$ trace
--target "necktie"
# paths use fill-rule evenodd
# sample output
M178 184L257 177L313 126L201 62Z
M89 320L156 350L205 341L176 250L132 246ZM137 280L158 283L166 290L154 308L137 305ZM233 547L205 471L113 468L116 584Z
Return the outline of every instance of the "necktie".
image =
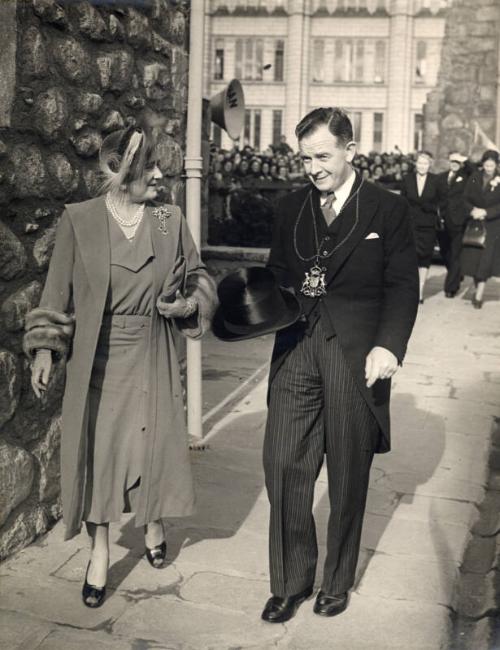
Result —
M333 222L337 215L332 205L332 204L336 197L334 192L328 193L325 202L321 208L323 214L326 222L328 226Z

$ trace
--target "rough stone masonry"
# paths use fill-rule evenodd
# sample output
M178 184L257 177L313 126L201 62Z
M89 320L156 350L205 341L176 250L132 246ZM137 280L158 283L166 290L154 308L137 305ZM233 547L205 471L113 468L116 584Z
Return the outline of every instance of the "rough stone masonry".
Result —
M1 0L0 5L0 237L0 560L32 540L60 516L59 489L59 415L64 371L60 366L43 402L38 402L31 391L29 364L20 351L25 315L39 300L52 249L57 222L65 203L85 200L98 192L97 153L103 138L112 131L136 122L143 110L149 109L165 118L161 136L161 166L166 178L166 199L175 201L183 162L182 151L187 99L189 0L143 0L132 4L119 0L80 1L30 0Z

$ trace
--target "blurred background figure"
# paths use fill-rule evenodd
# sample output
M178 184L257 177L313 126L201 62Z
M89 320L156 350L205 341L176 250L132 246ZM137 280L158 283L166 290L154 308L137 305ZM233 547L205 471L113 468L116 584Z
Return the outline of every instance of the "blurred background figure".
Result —
M460 259L465 221L467 217L463 197L466 184L470 171L467 158L458 152L450 152L448 159L449 165L449 171L444 171L439 175L441 202L439 208L442 228L438 232L438 240L441 254L447 268L447 272L444 284L444 290L447 298L453 298L459 289L461 280Z
M436 236L436 231L438 219L438 206L440 201L439 182L437 175L429 172L433 158L431 153L421 150L417 155L415 167L415 171L403 177L402 186L402 193L407 199L410 205L410 213L412 221L418 260L420 285L420 304L424 302L424 288L432 258Z
M486 231L486 238L485 247L481 248L465 246L462 255L462 274L474 277L476 289L472 302L473 306L478 309L482 307L485 284L490 277L500 277L500 177L498 173L499 153L494 150L486 150L481 159L481 169L473 173L467 182L464 194L465 209L468 218L484 222Z

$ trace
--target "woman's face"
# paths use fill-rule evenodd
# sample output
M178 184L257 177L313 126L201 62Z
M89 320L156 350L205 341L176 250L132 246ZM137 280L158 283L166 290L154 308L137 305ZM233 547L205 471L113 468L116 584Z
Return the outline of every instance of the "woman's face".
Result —
M288 168L284 166L280 166L279 169L278 175L282 178L284 178L286 179L288 175Z
M149 160L145 167L142 177L129 183L128 188L128 193L132 202L137 203L141 203L153 200L157 197L159 189L158 181L162 179L163 175L159 167L159 161L155 158Z
M261 172L260 171L260 165L259 161L255 160L251 163L251 171L255 173Z
M382 159L380 155L378 154L374 156L374 161L375 165L381 165L382 163Z
M362 178L366 180L368 180L370 177L370 170L366 167L362 169Z
M235 153L233 160L234 160L234 164L237 165L241 162L242 158L241 159L241 154L237 152L238 153Z
M230 160L226 160L223 167L224 172L228 173L232 171L233 167L232 163Z
M245 172L248 171L249 166L247 161L243 159L242 159L240 163L239 168L241 172Z
M482 166L485 173L489 176L493 176L496 171L497 166L494 160L490 159L488 159L483 162Z
M267 176L268 172L269 174L270 168L269 164L265 162L265 163L262 164L262 173L266 174Z

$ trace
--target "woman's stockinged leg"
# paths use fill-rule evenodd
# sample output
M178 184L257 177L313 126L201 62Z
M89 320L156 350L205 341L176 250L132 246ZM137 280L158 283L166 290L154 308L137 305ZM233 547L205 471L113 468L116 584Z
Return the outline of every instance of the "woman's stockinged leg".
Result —
M89 584L99 588L105 586L106 582L109 563L109 523L97 524L90 522L86 522L86 526L91 542L90 562L88 567L87 580Z
M475 299L478 301L482 301L485 288L485 281L475 281L476 288L475 293Z
M146 557L153 568L159 569L163 566L166 556L167 547L166 546L163 524L161 520L155 520L157 521L150 522L144 527L145 535Z
M424 297L424 290L429 270L429 268L427 267L419 267L418 271L419 273L419 278L420 296L419 294L420 301L423 301Z

